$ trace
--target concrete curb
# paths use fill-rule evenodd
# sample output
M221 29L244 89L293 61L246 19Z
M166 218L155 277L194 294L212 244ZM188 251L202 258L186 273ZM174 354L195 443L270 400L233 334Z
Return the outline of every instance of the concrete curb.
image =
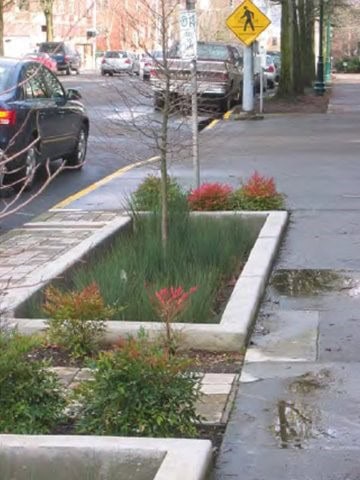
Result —
M216 217L236 215L244 219L264 219L264 223L243 270L237 281L219 324L186 324L174 323L172 328L180 334L182 349L190 348L208 351L239 351L246 345L248 336L266 286L277 251L287 224L288 216L287 211L274 211L272 212L231 212L199 213L195 215L205 215ZM135 336L141 328L148 332L149 338L155 338L164 332L164 325L159 322L108 321L105 338L105 343L113 343L130 335ZM17 304L21 303L33 293L41 288L45 282L65 271L87 252L85 246L81 244L66 255L55 262L55 268L52 264L39 275L42 285L24 291L24 295ZM84 242L89 249L98 244L106 238L106 233L111 234L128 224L130 218L123 218L109 225ZM27 335L43 331L46 327L46 321L35 319L12 319L13 325L17 326L19 332ZM65 256L67 264L60 268Z
M7 455L11 457L12 451L19 453L19 450L29 456L38 457L40 461L48 455L48 459L58 456L66 459L66 451L71 450L72 457L77 454L82 457L91 457L94 453L103 454L105 458L112 454L119 459L134 458L145 461L152 458L161 462L154 480L204 480L211 466L212 456L211 442L207 440L163 439L124 437L74 436L49 436L41 435L37 436L25 435L0 435L0 449L3 455Z

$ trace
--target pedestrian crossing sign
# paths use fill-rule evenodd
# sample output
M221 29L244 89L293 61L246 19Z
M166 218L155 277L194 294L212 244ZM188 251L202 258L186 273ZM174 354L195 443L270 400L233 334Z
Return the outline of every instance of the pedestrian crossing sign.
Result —
M265 29L270 25L271 21L251 0L244 0L232 13L226 20L226 25L246 46L250 46Z

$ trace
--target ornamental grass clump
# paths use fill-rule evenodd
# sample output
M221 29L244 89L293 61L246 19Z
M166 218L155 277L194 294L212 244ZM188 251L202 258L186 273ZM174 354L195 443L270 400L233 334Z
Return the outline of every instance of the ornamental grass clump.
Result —
M159 316L148 294L160 290L165 286L181 286L186 291L196 284L198 289L186 308L176 318L176 322L216 322L220 318L221 306L218 300L217 293L234 275L238 275L254 242L255 232L234 217L228 218L191 217L188 212L182 214L173 212L169 219L169 235L166 256L161 241L161 217L156 213L134 217L133 229L123 233L104 254L96 256L86 265L79 267L72 279L71 289L80 290L91 281L96 282L102 293L106 305L127 305L120 313L117 309L110 319L115 320L140 321L158 321Z
M190 192L187 197L190 209L194 211L218 211L231 209L231 201L232 187L226 184L216 183L205 183Z
M233 205L233 209L238 210L278 210L284 208L284 197L277 191L274 179L273 177L268 177L260 175L256 170L251 177L241 186L241 188L233 192L232 197Z
M41 345L40 339L33 337L24 337L15 332L8 332L5 334L0 332L0 433L25 434L45 434L51 432L56 425L63 419L63 410L65 406L65 400L56 374L47 369L47 363L31 358L32 351Z
M196 403L200 396L199 382L198 377L189 372L189 362L169 354L167 349L151 342L142 331L138 338L131 338L122 342L119 348L111 352L101 353L94 365L94 378L80 385L76 392L76 399L82 405L76 426L76 431L81 434L137 436L166 437L194 437L196 433L195 423L200 419L196 413Z
M110 318L114 313L114 309L105 305L104 300L96 283L94 282L78 291L74 291L64 292L52 286L45 289L45 301L43 305L43 310L49 317L47 322L48 326L48 336L50 341L65 348L74 359L83 358L97 350L100 341L105 329L105 325L104 320Z

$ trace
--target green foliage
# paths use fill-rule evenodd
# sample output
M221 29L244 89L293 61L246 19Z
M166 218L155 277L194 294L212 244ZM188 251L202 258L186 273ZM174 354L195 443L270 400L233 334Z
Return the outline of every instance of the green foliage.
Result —
M73 358L82 358L90 354L96 349L105 329L104 320L109 318L114 314L114 310L106 306L96 283L86 286L80 291L63 292L52 286L48 287L45 291L45 302L43 306L43 310L50 318L48 321L48 334L50 341L62 346L67 349Z
M18 434L40 434L49 433L61 419L65 403L56 374L47 370L45 363L29 358L31 351L39 344L39 340L32 337L25 337L13 332L5 335L0 333L0 432Z
M149 298L157 291L166 286L181 286L186 290L196 285L198 289L187 309L178 316L177 321L184 322L202 322L217 321L218 310L217 295L219 288L236 273L244 262L253 244L254 235L235 217L213 219L208 217L192 217L187 213L170 215L168 246L165 257L160 236L160 216L154 213L146 216L140 216L134 220L134 231L125 233L117 240L107 254L94 259L91 265L82 267L74 274L73 283L74 288L81 289L91 281L95 281L99 286L106 304L126 305L126 310L114 315L113 319L148 321L158 320L158 315Z
M131 200L131 204L134 210L145 211L149 210L151 211L160 209L161 201L161 179L153 175L148 175L133 194ZM180 205L186 204L186 196L177 182L169 177L168 176L167 189L168 202L169 204L169 209L176 208Z
M193 437L196 433L194 422L198 419L194 406L200 395L198 379L188 371L188 363L171 355L159 346L150 343L147 337L142 334L136 339L130 339L114 352L101 354L95 365L94 379L83 383L77 391L77 398L83 407L76 427L78 432L82 434L140 436L165 437Z
M345 57L337 62L336 61L335 67L338 72L353 73L359 73L360 71L360 58L356 56L357 57Z
M241 188L233 192L232 196L233 208L235 210L264 211L273 210L281 210L285 208L283 195L277 194L273 196L265 197L249 196L245 194Z

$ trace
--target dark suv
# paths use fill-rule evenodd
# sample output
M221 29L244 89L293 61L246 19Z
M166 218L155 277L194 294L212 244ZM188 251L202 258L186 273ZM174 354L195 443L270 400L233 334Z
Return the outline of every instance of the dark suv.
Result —
M68 75L70 75L72 70L79 74L81 65L81 58L79 53L72 45L65 42L43 42L39 44L39 52L47 53L56 61L57 65L57 70L65 72Z

